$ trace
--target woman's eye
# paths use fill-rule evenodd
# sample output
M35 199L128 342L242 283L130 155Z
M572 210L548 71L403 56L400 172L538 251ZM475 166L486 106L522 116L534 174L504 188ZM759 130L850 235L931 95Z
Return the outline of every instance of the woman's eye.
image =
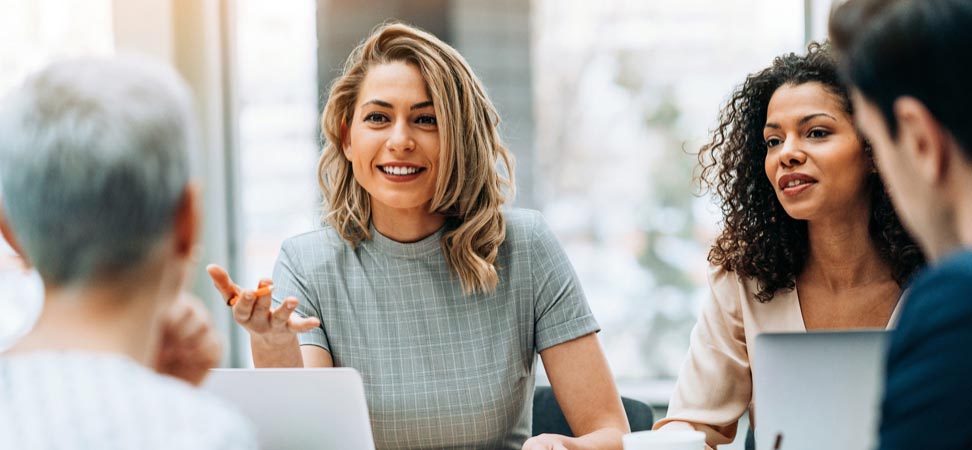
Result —
M809 132L808 137L813 138L823 138L828 136L831 134L829 131L821 129L814 129Z
M422 125L437 125L437 120L435 116L429 115L423 115L416 118L415 122Z
M371 113L366 115L364 119L365 122L380 123L384 123L388 121L387 117L381 114L377 113Z
M777 138L770 138L765 141L766 147L770 148L774 147L778 145L783 142L779 139Z

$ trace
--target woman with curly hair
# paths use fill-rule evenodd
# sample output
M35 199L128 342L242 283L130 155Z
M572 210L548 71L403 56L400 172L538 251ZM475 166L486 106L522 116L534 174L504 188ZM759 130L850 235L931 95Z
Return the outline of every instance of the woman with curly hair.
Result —
M724 228L709 252L711 297L692 333L689 353L678 380L667 417L655 425L655 429L695 429L705 432L707 444L712 447L733 441L739 419L750 405L753 391L748 346L760 332L795 332L824 329L883 328L893 324L903 285L924 261L919 249L902 228L874 166L871 149L855 127L847 89L841 84L829 46L812 43L803 57L792 53L776 58L771 67L750 75L736 90L722 111L711 141L700 150L701 182L721 200Z
M274 272L272 294L261 295L233 284L221 267L210 266L210 275L226 299L242 295L233 307L234 319L250 332L254 364L259 367L354 367L363 376L376 446L380 449L417 448L572 449L621 447L621 437L629 428L614 381L595 333L599 330L575 274L556 238L538 213L519 210L501 210L508 190L512 190L512 157L498 136L498 116L480 83L462 56L431 34L399 23L380 27L350 55L342 75L332 85L321 123L326 142L319 164L319 178L325 201L325 228L288 239L282 247ZM541 356L557 399L576 437L543 435L531 438L531 416L537 353ZM497 166L502 165L510 177L504 177Z

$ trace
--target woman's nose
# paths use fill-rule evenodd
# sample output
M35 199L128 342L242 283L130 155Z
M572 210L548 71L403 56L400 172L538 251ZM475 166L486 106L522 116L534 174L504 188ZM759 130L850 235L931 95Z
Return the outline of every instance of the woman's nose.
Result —
M806 159L806 155L802 149L799 139L787 139L782 145L780 153L779 152L780 163L787 167L804 163Z
M385 145L392 151L410 151L414 149L415 145L414 139L412 138L410 128L403 122L399 122L394 125L391 131L391 133Z

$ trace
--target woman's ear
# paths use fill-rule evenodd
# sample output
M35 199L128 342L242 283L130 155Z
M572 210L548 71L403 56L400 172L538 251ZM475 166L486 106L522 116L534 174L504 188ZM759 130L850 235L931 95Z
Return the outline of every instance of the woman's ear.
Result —
M2 200L0 200L0 234L10 246L25 262L27 259L18 243L12 227L8 220L4 209Z
M899 128L897 139L899 148L906 153L908 158L925 182L931 184L938 184L945 180L950 159L947 134L935 117L920 100L910 97L901 97L894 102L894 114Z
M201 228L201 203L200 190L198 184L191 182L185 188L182 199L176 211L176 215L174 223L174 231L176 250L177 254L192 260L200 236Z

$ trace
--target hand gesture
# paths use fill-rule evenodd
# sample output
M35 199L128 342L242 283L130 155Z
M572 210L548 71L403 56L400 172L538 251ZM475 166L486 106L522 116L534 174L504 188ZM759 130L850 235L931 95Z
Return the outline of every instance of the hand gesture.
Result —
M298 300L294 297L287 297L277 308L273 309L271 299L272 281L268 279L261 280L257 290L244 290L233 282L223 267L214 264L207 266L207 271L217 289L232 308L234 320L245 328L253 338L257 338L269 344L290 342L295 334L308 331L320 325L320 321L315 317L306 318L294 313Z
M223 342L216 331L205 308L201 301L184 292L162 315L161 337L155 367L157 372L179 378L193 385L200 385L210 369L218 364L222 355Z

